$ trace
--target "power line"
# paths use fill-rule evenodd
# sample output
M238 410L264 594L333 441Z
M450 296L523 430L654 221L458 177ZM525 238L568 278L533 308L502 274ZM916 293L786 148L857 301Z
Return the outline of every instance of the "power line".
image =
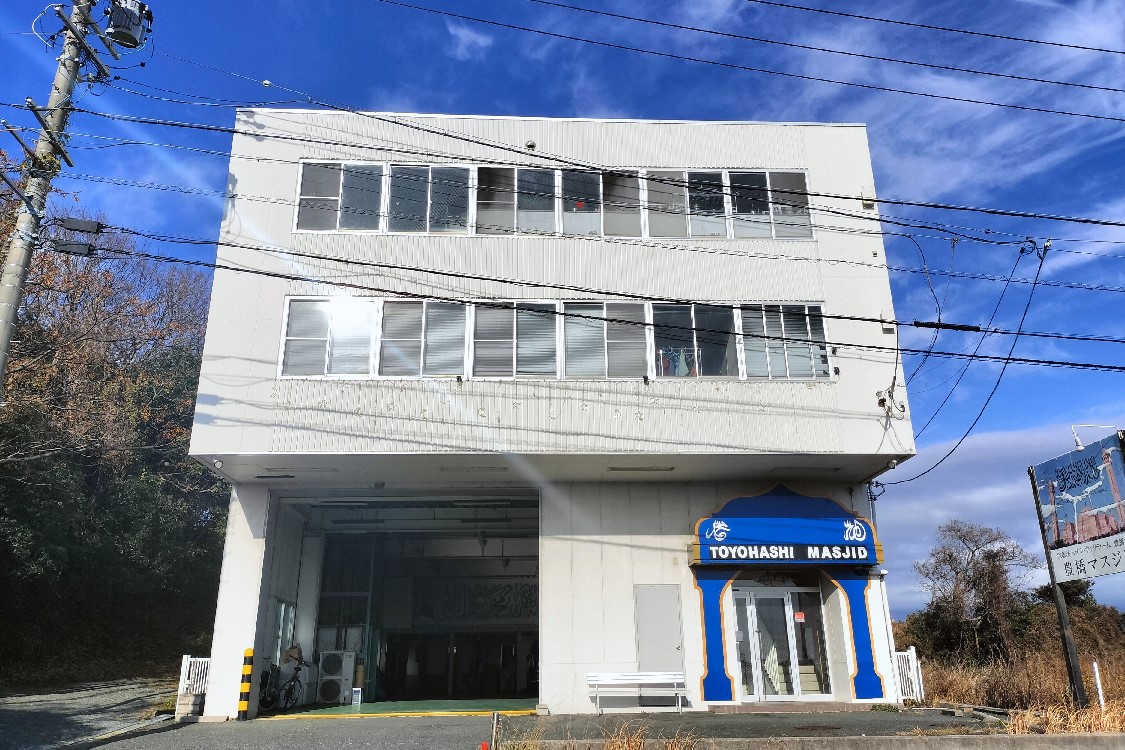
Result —
M248 135L258 138L266 138L327 145L344 146L363 150L407 152L394 148L351 142L336 142L301 136L245 131L230 127L106 113L76 107L71 110L111 120L229 134ZM1125 221L1087 217L1080 217L932 202L870 197L865 200L876 203L912 207L978 213L1004 217L1125 228ZM833 193L780 189L770 190L779 194L853 201L859 200L858 196ZM360 116L377 116L372 113L351 110L313 99L314 103ZM622 174L622 170L575 162L573 165L589 169L599 169L611 174ZM406 123L392 120L395 124L414 129L433 130ZM441 135L474 142L457 134L438 131ZM0 105L18 109L26 109L25 105L0 103ZM463 157L470 160L488 161L475 157ZM374 0L378 2L392 2L392 0ZM563 157L549 157L557 161Z
M963 271L926 270L919 268L845 259L729 250L671 243L655 239L581 235L569 235L561 233L537 233L523 232L527 234L546 237L563 237L591 242L619 244L628 246L675 250L696 253L796 262L820 263L881 269L886 271L917 274L924 273L958 279L993 282L1010 282L1005 276ZM61 173L59 178L80 180L228 199L238 199L292 206L300 205L300 201L287 199L155 183L148 183L76 173ZM1086 291L1125 293L1125 287L1058 280L1040 280L1038 285ZM814 224L817 229L832 231L851 231ZM1031 279L1011 279L1010 283L1031 284Z
M695 300L649 295L575 285L533 281L482 274L450 271L411 265L334 257L281 247L153 233L124 227L104 226L107 230L168 243L202 246L219 246L263 252L362 267L394 270L534 288L543 288L658 303L681 304L710 304ZM974 325L933 323L921 321L887 321L881 318L823 313L818 316L825 319L877 323L892 323L897 326L924 328L942 328L982 333L986 335L1020 335L1028 337L1101 343L1125 344L1125 338L1056 332L1015 332L989 326L986 330Z
M393 297L444 302L508 309L507 301L478 300L468 301L459 298L397 290L343 281L336 281L307 276L239 267L221 263L187 259L128 250L116 249L108 252L128 256L234 272L364 291L378 292ZM1074 369L1125 373L1125 365L989 355L968 355L958 352L934 351L931 355L963 359L972 358L978 360ZM867 351L919 353L923 350L849 342L812 342L807 339L797 339L781 336L750 336L754 338L767 338L774 341L786 341L807 345L811 343ZM555 310L542 312L557 317L569 317L640 326L652 326L652 323L623 319L614 319ZM662 328L692 330L696 332L732 335L730 330L694 328L672 325L661 325Z
M1029 294L1007 357L1003 361L1002 366L995 383L976 416L965 432L942 458L927 469L911 478L884 483L887 486L902 484L917 480L935 470L957 450L968 437L983 416L987 408L998 389L1009 364L1023 326L1030 308L1036 286L1033 282ZM1036 272L1035 281L1037 282L1041 273L1048 249L1044 247L1039 253L1039 264Z
M652 56L721 67L733 70L766 74L796 79L920 97L939 100L981 105L1036 113L1060 115L1109 122L1125 123L1125 117L1119 117L1000 102L911 90L775 70L648 49L559 33L410 4L396 0L374 0L385 4L512 30Z
M1010 80L1117 93L1125 93L1125 89L1114 87L981 70L876 55L751 36L621 14L546 0L528 0L532 3L595 15L646 24L660 27L705 34L724 38L864 59L875 61Z
M774 0L745 0L751 3L811 12L868 21L978 37L1071 49L1125 55L1125 51L1091 46L1034 39L948 27L850 13L781 2Z

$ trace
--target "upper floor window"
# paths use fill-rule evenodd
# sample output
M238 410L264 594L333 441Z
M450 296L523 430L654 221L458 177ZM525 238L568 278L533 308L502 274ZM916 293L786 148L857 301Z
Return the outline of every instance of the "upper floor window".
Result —
M387 377L557 378L675 378L828 379L830 371L821 306L798 304L699 304L602 301L495 301L479 302L354 298L291 299L287 313L281 372L283 376L377 375Z
M769 172L652 170L603 172L495 166L478 167L310 162L302 165L296 227L306 231L340 231L359 230L398 233L644 237L663 239L710 238L811 238L812 227L806 180L804 172Z

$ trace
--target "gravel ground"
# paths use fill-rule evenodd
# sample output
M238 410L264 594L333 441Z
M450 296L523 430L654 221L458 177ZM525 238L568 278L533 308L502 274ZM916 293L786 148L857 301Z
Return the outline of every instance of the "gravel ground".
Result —
M152 707L176 692L176 681L164 679L137 679L90 683L35 692L18 692L0 698L0 750L38 750L57 747L136 724L143 717L151 714Z

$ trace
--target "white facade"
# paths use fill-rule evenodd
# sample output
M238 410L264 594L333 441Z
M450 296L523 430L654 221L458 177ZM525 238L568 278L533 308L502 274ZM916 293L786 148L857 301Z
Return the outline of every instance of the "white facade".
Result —
M331 113L259 109L239 111L214 287L191 452L234 485L205 712L218 717L236 714L243 651L254 647L257 673L276 657L280 641L301 643L308 657L327 650L359 650L368 700L413 696L528 695L552 712L592 712L586 674L633 670L680 660L690 708L771 699L894 701L889 620L875 557L856 565L758 560L723 569L730 580L711 591L709 563L692 558L698 523L729 506L774 512L785 503L775 486L829 502L848 518L870 519L865 482L915 452L898 359L885 257L870 198L875 195L864 127L853 125L607 121ZM489 615L464 607L436 613L439 589L449 596L507 596ZM748 644L746 617L783 635L774 645ZM706 632L726 645L708 652ZM714 682L721 666L730 688Z

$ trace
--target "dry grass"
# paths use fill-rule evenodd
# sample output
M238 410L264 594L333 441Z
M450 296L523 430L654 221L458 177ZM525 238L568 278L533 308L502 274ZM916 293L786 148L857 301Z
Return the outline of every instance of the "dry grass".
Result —
M536 726L521 735L516 736L510 739L504 738L498 738L497 747L506 750L539 750L545 732L544 728Z
M643 750L644 742L647 732L646 726L641 722L634 723L625 721L611 729L607 729L604 735L604 750Z
M1057 705L1015 712L1011 716L1008 726L1009 734L1096 732L1125 732L1125 701L1107 701L1104 711L1097 706L1084 709L1076 709L1063 705Z

